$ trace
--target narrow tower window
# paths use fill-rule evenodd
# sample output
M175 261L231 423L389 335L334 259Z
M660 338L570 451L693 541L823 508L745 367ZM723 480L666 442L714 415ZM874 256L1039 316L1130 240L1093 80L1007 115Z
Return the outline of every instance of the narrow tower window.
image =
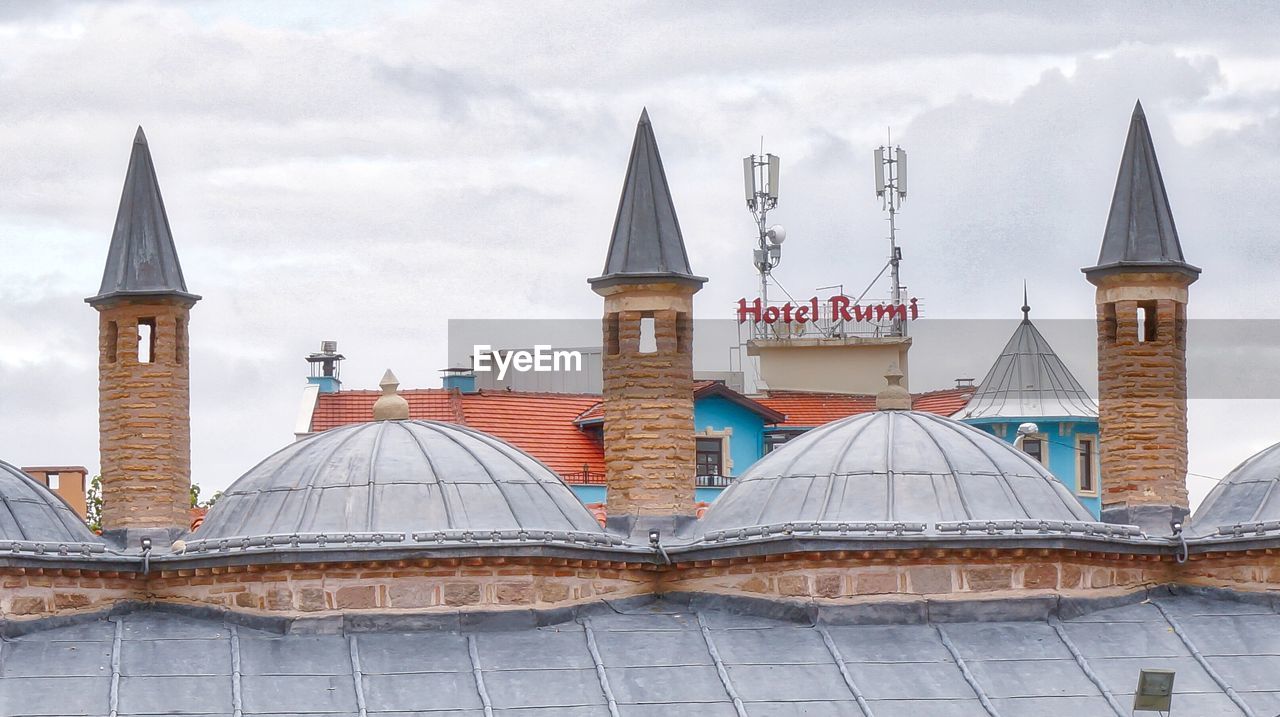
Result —
M118 324L114 321L110 321L107 326L106 335L106 344L105 348L106 356L106 362L113 363L117 362L118 343Z
M1139 342L1151 342L1157 340L1157 330L1158 322L1155 302L1142 302L1138 304L1137 313L1137 336Z
M640 318L639 333L638 352L644 354L656 353L657 347L656 322L653 314L646 314Z
M1083 494L1096 494L1098 489L1096 481L1095 468L1095 450L1094 443L1095 439L1091 436L1077 436L1077 456L1078 460L1077 475L1077 492Z
M175 363L180 366L185 364L186 360L187 338L185 320L180 317L175 320Z
M1117 338L1117 323L1116 308L1114 303L1108 303L1103 306L1102 326L1104 339L1110 343L1114 343Z
M154 317L138 319L138 340L137 355L139 363L153 363L155 359L156 337L155 327L156 323Z
M614 313L607 316L605 320L605 344L608 355L618 355L620 352L620 338L619 334L620 326L620 321L618 313Z
M683 312L676 313L676 351L680 354L690 353L690 327L688 314Z

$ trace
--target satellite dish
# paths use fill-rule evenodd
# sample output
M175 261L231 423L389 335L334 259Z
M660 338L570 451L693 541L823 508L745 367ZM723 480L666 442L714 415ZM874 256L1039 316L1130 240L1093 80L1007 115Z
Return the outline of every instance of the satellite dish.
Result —
M786 232L783 226L779 225L773 225L768 230L766 236L772 244L779 245L785 241L786 236Z

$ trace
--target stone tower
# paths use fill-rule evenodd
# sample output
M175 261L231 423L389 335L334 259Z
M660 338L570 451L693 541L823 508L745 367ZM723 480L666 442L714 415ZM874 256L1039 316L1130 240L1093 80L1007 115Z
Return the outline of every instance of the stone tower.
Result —
M1187 443L1186 312L1189 288L1201 271L1184 259L1146 119L1140 103L1134 108L1098 262L1083 271L1096 290L1102 516L1105 521L1135 524L1167 534L1171 520L1184 518L1189 510L1186 485Z
M86 301L99 312L99 410L104 534L132 543L132 533L181 534L189 527L190 454L188 321L191 307L201 298L187 291L145 135L140 127L136 133L100 291Z
M692 273L650 120L645 110L639 119L603 274L589 281L594 291L604 297L604 355L603 359L604 437L609 523L627 529L657 517L693 518L695 508L695 451L692 386L692 297L707 280Z

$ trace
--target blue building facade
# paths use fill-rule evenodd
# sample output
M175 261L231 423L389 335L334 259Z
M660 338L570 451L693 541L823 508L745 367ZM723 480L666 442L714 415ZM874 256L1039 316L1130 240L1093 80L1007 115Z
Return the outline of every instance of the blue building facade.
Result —
M1030 308L1024 298L1023 319L969 402L956 418L1014 444L1039 461L1072 491L1075 496L1096 516L1100 516L1102 488L1098 457L1098 412L1096 400L1087 393L1029 319Z

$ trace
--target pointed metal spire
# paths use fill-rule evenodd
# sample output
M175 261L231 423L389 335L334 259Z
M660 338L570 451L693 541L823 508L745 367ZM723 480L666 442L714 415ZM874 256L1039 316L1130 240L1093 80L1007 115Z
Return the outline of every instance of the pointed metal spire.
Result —
M1024 297L1021 309L1023 313L1023 322L1029 322L1029 315L1031 307L1029 306L1026 280L1024 278Z
M956 417L966 419L989 418L1085 418L1096 419L1098 414L1097 403L1085 390L1029 319L1029 308L1024 285L1023 319L996 361L965 407Z
M135 136L127 173L99 293L85 301L94 304L117 296L132 295L173 295L197 301L200 297L188 292L173 240L146 137L140 126Z
M646 107L642 112L637 127L604 269L601 276L588 280L595 289L625 283L647 283L655 281L676 281L700 287L707 278L694 275L690 267L675 209Z
M1174 271L1197 278L1200 269L1185 262L1145 115L1140 102L1135 105L1119 170L1107 224L1097 265L1083 270L1089 276L1130 271Z

